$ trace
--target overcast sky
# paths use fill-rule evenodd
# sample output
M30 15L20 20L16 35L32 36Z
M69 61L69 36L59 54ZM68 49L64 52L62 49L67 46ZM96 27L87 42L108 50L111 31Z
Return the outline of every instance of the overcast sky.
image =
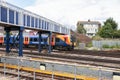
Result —
M113 17L113 18L119 25L120 21L120 0L6 0L6 1L23 8L33 12L50 19L60 23L64 25L76 26L77 22L78 21L80 20L85 21L89 19L92 21L92 20L96 20L102 22L106 20L107 18L112 17Z

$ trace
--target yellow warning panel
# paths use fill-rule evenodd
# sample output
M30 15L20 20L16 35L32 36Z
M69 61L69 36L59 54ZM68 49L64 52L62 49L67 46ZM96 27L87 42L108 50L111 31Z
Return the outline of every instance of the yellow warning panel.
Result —
M64 77L73 78L73 80L76 76L76 79L89 80L98 80L98 79L94 77L90 77L82 75L77 75L65 72L60 72L54 71L54 74L55 76L59 76ZM45 68L42 64L41 68L43 69L39 70L41 69L35 69L33 68L20 66L20 68L19 66L20 70L32 72L34 72L34 71L38 73L48 74L52 75L53 73L52 71L46 70L45 69ZM6 64L6 68L17 69L18 69L18 66L9 64ZM0 66L2 67L5 65L2 63L0 63Z

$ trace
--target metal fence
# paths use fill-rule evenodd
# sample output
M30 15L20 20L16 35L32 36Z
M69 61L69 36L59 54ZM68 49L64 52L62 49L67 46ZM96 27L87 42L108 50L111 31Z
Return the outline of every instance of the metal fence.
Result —
M17 58L19 59L11 58L1 58L1 62L5 63L4 64L4 76L7 74L5 73L6 69L5 64L9 64L18 65L20 68L20 66L24 66L33 68L40 69L51 70L49 71L53 72L53 74L50 76L52 76L52 80L54 79L54 72L54 71L63 72L71 73L75 75L82 75L90 77L95 77L99 79L100 80L112 80L113 74L113 72L109 71L105 71L101 66L95 67L86 66L80 65L79 66L76 64L70 64L72 65L68 64L70 65L66 64L54 63L48 62L34 61L21 59ZM20 71L18 67L18 79L20 79ZM76 80L76 77L73 79ZM34 76L34 80L35 80L35 78ZM45 65L45 69L44 67ZM33 75L35 76L35 74Z
M112 46L116 46L116 45L120 46L120 40L103 40L97 41L93 40L92 43L93 47L99 48L103 48L104 45Z

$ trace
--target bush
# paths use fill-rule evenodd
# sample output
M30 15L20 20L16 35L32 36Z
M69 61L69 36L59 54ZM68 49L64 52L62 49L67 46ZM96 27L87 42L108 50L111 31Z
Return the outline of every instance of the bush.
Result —
M91 42L87 44L87 47L93 47L92 42Z
M102 39L99 35L97 35L91 38L94 40L102 40Z
M111 49L115 48L119 49L120 48L120 44L119 46L118 44L110 46L106 44L105 44L101 47L104 48L111 48Z
M105 44L101 47L104 48L110 48L110 46L106 44Z

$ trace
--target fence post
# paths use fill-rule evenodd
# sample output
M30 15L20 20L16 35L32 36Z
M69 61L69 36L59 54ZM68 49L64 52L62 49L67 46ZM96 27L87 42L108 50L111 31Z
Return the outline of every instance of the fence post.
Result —
M102 72L101 71L102 67L99 67L99 73L98 71L99 75L99 80L102 80L102 73L101 75Z
M76 62L74 65L74 80L76 80Z
M4 78L6 74L6 59L4 57Z
M34 80L36 80L36 76L35 71L34 69Z
M18 80L20 80L20 74L19 69L20 71L20 67L19 58L18 60Z
M52 80L54 80L54 65L52 63Z

